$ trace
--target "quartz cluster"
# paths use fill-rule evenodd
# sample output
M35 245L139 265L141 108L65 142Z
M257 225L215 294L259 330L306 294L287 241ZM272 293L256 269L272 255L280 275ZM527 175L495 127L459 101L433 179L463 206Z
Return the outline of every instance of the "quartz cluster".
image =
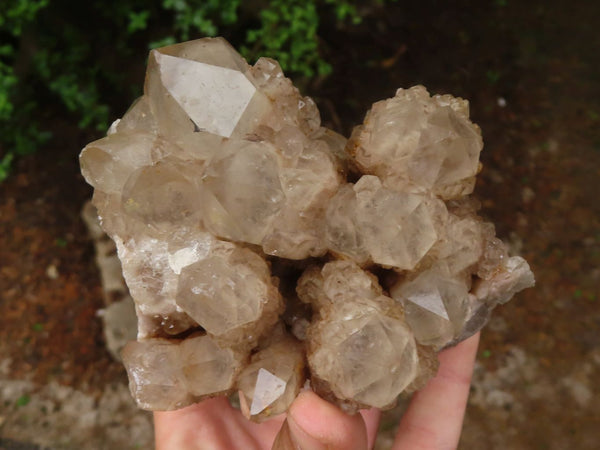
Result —
M477 217L478 203L471 198L483 143L479 128L468 120L468 101L447 95L431 97L423 86L397 90L395 97L375 103L348 140L323 126L313 100L300 95L275 60L261 58L251 67L223 38L196 40L151 51L143 96L110 129L107 136L86 146L79 157L84 178L95 188L93 200L105 231L116 243L125 278L136 307L139 335L122 351L132 393L141 408L153 410L176 409L208 397L239 392L242 411L257 421L284 411L304 386L351 413L362 407L392 407L399 393L417 390L436 372L436 352L475 333L485 324L492 309L535 282L526 260L507 254L506 246L495 236L494 226Z

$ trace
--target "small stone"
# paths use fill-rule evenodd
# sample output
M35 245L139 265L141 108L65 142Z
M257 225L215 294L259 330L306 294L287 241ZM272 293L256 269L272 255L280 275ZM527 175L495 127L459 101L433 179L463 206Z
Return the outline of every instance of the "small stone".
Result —
M56 280L59 276L59 272L56 266L57 265L51 264L46 269L46 274L48 278L52 280Z
M102 312L101 317L104 327L104 336L108 350L116 360L121 361L121 351L129 341L135 340L137 335L136 330L136 315L133 301L128 295L124 298L111 304L104 309L98 312Z

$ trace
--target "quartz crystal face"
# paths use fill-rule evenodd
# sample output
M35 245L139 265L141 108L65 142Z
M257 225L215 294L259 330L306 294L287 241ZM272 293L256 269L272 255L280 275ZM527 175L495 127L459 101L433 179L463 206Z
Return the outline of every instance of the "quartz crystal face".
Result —
M448 95L431 96L423 86L398 90L392 98L375 103L349 140L322 126L315 102L301 95L274 60L262 57L251 67L225 40L208 38L153 50L150 54L143 96L110 128L106 137L85 146L80 157L82 174L95 190L93 200L106 233L114 239L138 318L137 341L130 342L122 352L132 393L141 409L170 411L216 395L239 394L242 413L256 422L286 411L302 388L308 388L352 414L362 407L391 408L400 394L418 389L436 372L436 352L465 339L483 327L495 307L535 282L525 259L509 255L505 244L495 236L494 227L477 216L478 203L471 198L483 143L479 128L469 120L468 101Z
M375 176L365 175L350 189L340 189L339 194L332 199L327 217L328 244L332 250L351 257L360 262L368 261L402 270L412 270L437 240L439 231L444 225L445 207L442 201L432 196L394 191L383 187L379 178Z
M208 336L197 336L180 341L157 339L149 339L138 342L129 342L123 350L124 361L130 380L130 388L140 407L148 409L159 409L166 410L179 408L189 404L195 400L211 396L217 393L226 392L231 389L245 356L227 348L218 347Z
M293 337L284 332L273 331L268 343L257 351L239 376L237 385L239 390L243 413L249 418L259 421L272 415L285 412L295 398L306 381L305 374L305 358L303 344Z
M393 405L398 395L417 377L419 357L414 336L404 320L402 308L396 301L382 294L383 290L375 279L354 263L343 261L326 263L322 270L309 270L301 277L298 287L301 300L313 303L320 311L307 331L308 363L313 377L329 388L338 399L351 399L362 404L383 408Z

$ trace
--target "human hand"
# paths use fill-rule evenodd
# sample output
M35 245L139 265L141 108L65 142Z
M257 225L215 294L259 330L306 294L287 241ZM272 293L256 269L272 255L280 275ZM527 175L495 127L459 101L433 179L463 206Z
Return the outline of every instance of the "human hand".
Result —
M301 392L290 408L288 412L260 424L250 422L223 397L215 398L175 411L154 412L156 445L156 450L260 450L268 449L281 450L289 449L316 450L332 449L347 450L364 450L373 448L381 414L377 409L363 410L353 416L348 415L335 406L321 399L311 391ZM414 395L408 409L401 420L392 450L456 448L460 435L479 338L479 333L454 347L439 353L440 365L437 375L422 389Z

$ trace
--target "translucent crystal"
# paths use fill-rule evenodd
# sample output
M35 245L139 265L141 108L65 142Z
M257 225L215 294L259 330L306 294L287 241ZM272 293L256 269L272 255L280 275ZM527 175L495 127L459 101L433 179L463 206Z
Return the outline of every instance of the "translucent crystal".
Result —
M493 306L504 303L511 299L515 293L532 286L535 282L534 277L526 261L518 256L508 258L505 264L499 266L494 276L487 279L479 280L475 285L473 291L474 295L488 306Z
M131 172L139 168L151 165L156 162L152 150L156 144L156 137L150 134L140 133L125 133L111 135L91 143L86 146L81 155L81 170L87 182L96 188L107 193L120 193Z
M433 346L437 349L441 348L460 334L467 319L470 308L469 295L469 287L465 279L453 277L445 266L439 265L423 271L414 279L401 282L392 287L391 292L392 297L403 304L407 322L413 331L415 338L420 344Z
M399 89L394 98L375 103L365 118L365 124L356 128L348 145L351 152L356 155L356 161L365 172L380 176L386 185L394 189L417 192L430 191L446 199L458 197L472 192L479 162L479 154L483 146L478 127L468 121L468 105L466 101L448 96L435 96L431 98L424 87L417 86L407 90Z
M256 244L260 244L270 228L275 215L280 211L285 200L280 181L276 150L272 145L262 142L233 141L223 146L222 151L211 160L203 177L203 220L207 229L220 237Z
M453 214L449 214L447 223L442 235L436 244L435 251L434 251L436 259L443 261L444 265L451 274L459 274L471 268L480 260L483 250L482 222L473 217L459 218Z
M333 394L349 411L359 405L368 405L383 408L393 405L397 396L414 380L418 373L419 357L413 335L404 321L401 307L394 300L381 294L382 290L374 277L362 270L355 263L339 261L326 264L321 271L309 269L299 281L299 294L305 301L321 303L319 318L308 328L308 361L313 379L317 379L316 390L323 395Z
M292 338L275 332L272 342L252 356L250 363L240 374L237 385L240 392L240 398L244 405L243 410L247 417L257 421L263 420L269 416L285 412L297 395L305 381L304 372L304 350L300 343Z
M155 134L157 133L157 124L147 96L142 96L136 100L122 118L115 121L115 127L114 131L120 133L130 131L141 130Z
M346 256L362 264L366 263L369 259L370 255L366 247L365 237L358 226L357 215L357 200L355 192L351 184L346 184L341 187L336 194L330 201L326 213L326 234L327 244L330 249L335 252Z
M185 387L181 369L181 363L178 344L162 340L154 339L140 342L135 341L129 342L125 347L122 353L123 360L128 373L130 390L140 408L151 410L170 410L180 408L190 403L191 399Z
M271 109L268 114L263 117L261 125L277 132L286 126L296 127L306 135L311 135L320 128L320 116L314 101L308 97L302 97L289 79L285 77L278 62L269 58L260 58L253 67L248 70L253 77L255 83L271 104Z
M219 348L207 335L185 339L179 345L179 350L184 384L188 392L196 398L213 395L217 393L225 393L233 387L237 375L241 367L241 363L245 360L245 356L228 348Z
M248 123L243 117L253 103L254 112L260 112L256 104L267 104L265 97L256 92L256 88L246 72L249 66L225 40L218 38L205 40L198 45L193 42L179 44L154 50L150 53L148 76L146 82L145 89L150 99L151 108L157 119L159 132L172 136L176 142L185 143L188 135L204 131L221 137L231 137L235 130L241 134L247 133Z
M328 211L327 236L329 245L332 250L351 257L362 263L369 260L379 264L403 270L412 270L438 239L438 230L444 222L446 209L442 201L431 196L393 191L383 187L378 177L365 175L353 186L351 191L347 188L342 190L333 198Z
M177 305L202 326L207 332L221 343L250 345L255 343L262 334L275 323L281 310L280 294L272 284L268 267L263 259L248 249L236 248L233 244L221 243L213 248L210 255L183 268L179 277L176 299Z
M130 389L140 408L151 410L170 410L180 408L196 400L219 393L225 393L232 388L244 356L230 349L221 349L205 335L189 338L181 342L156 339L128 343L123 351L123 358L130 380Z
M250 410L250 415L254 416L260 413L270 406L285 392L286 382L265 369L259 368L258 372L251 405Z
M353 310L348 306L340 307L339 314L333 314L315 325L310 338L311 351L308 355L312 376L327 383L333 394L340 400L352 401L358 404L384 408L392 406L398 395L416 378L418 367L418 359L415 342L409 328L402 321L386 316L367 303L355 303Z
M193 168L188 165L180 166L176 163L160 161L150 166L143 167L131 173L122 191L122 207L124 212L144 223L153 223L158 225L195 221L199 221L200 195L199 187L194 178Z
M298 133L298 138L286 134L290 127L282 129L283 136L281 142L275 141L284 149L297 141L298 149L291 149L288 160L283 163L288 167L281 171L280 179L286 202L273 220L271 229L262 242L264 251L269 254L292 259L301 259L311 256L321 256L327 252L326 242L323 238L325 230L325 205L337 190L340 184L339 167L330 155L328 146L320 141L313 141Z
M494 308L534 282L529 266L521 257L509 257L505 244L496 237L494 227L477 217L478 203L466 195L473 189L482 143L479 128L469 121L468 101L447 95L431 97L423 86L397 90L395 97L376 103L349 139L323 127L315 101L300 94L275 60L262 57L251 67L223 38L208 38L156 49L150 53L143 95L110 127L106 137L86 145L80 156L82 174L95 189L93 199L102 227L115 242L137 315L137 339L122 350L132 393L142 409L176 409L211 396L239 391L241 410L256 422L285 411L304 385L351 413L362 407L392 407L399 393L419 390L436 371L436 351L465 339L483 327Z
M236 70L194 61L185 58L171 56L157 52L155 56L157 63L160 67L160 75L164 86L167 91L188 115L197 128L225 137L230 137L238 122L257 89L252 84L243 74ZM197 83L197 79L202 79L203 83Z

